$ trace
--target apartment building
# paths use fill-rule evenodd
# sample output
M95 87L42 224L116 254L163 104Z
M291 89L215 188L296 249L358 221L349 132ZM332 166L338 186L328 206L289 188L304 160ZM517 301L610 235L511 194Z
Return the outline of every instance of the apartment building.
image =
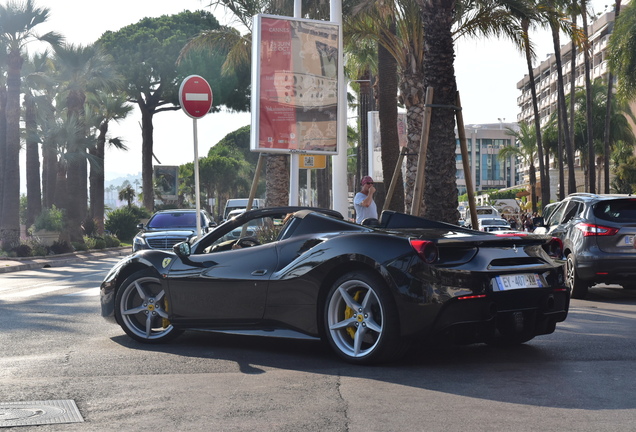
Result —
M557 68L555 55L551 54L533 70L536 87L541 126L545 125L549 120L551 115L556 115L558 108ZM611 11L602 15L588 25L588 33L591 45L591 81L600 78L607 80L609 72L607 53L608 42L614 23L615 13ZM584 54L580 49L576 49L576 58L574 70L572 70L572 45L571 41L561 46L562 68L564 83L564 90L567 96L570 92L572 86L585 88L585 77ZM521 93L517 100L519 111L517 118L518 122L530 122L534 120L529 76L525 75L523 79L517 83L517 87ZM574 160L577 189L582 192L585 188L585 179L580 156L577 152ZM550 165L551 200L556 200L559 186L555 178L558 174L553 160ZM519 165L517 168L523 178L523 183L527 183L528 166ZM636 107L633 103L632 110Z
M533 70L536 88L541 124L545 124L552 113L557 113L557 68L555 55L552 54ZM609 72L606 51L609 38L614 22L614 11L604 14L588 25L588 33L592 47L591 56L591 80L601 77L606 79ZM572 84L578 87L585 87L584 53L576 49L576 59L574 72L571 67L572 49L572 42L561 46L562 68L565 86L565 93L569 94ZM516 101L520 111L517 117L518 122L528 122L534 120L529 76L525 75L523 79L517 83L517 88L522 92Z
M500 159L499 155L500 149L515 144L515 138L509 134L509 128L517 132L518 128L517 123L505 123L501 121L495 124L481 124L465 125L465 133L467 144L469 163L471 171L469 174L476 191L507 188L516 185L520 182L516 158ZM466 175L463 166L459 140L456 130L456 151L457 187L459 195L466 194Z

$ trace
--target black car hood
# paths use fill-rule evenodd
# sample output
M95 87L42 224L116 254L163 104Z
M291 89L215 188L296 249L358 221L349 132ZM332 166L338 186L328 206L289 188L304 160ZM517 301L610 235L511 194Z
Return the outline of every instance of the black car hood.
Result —
M189 228L185 228L183 229L157 230L157 231L152 230L141 232L139 235L145 238L173 236L176 237L191 236L195 233L195 229Z

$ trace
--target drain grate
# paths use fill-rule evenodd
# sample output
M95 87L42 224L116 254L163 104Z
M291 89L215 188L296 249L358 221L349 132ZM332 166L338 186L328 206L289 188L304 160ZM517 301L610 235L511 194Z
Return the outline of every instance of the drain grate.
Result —
M5 427L35 425L58 424L83 422L84 421L82 416L73 400L53 400L51 401L13 402L0 402L0 427Z

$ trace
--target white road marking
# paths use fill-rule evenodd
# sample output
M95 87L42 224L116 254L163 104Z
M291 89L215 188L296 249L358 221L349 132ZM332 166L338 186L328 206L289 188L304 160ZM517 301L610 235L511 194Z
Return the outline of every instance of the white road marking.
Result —
M9 300L17 298L23 298L32 297L65 289L72 288L72 286L68 285L61 286L47 286L21 291L8 293L0 296L3 300Z

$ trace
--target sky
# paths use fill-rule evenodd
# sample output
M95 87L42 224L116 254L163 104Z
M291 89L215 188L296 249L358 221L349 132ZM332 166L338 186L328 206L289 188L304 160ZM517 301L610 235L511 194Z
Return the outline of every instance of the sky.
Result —
M460 40L455 47L455 71L462 104L464 124L495 123L499 121L515 122L518 110L516 100L520 93L516 86L527 72L524 56L513 47L509 41L481 40ZM94 42L107 30L115 31L127 25L135 23L143 18L179 13L185 10L207 9L208 0L109 0L107 7L96 7L94 2L83 0L35 0L36 6L50 8L50 17L48 22L37 27L39 32L57 31L65 37L67 43L86 45ZM193 131L193 120L181 111L160 113L154 116L154 152L161 165L180 165L194 160ZM127 119L110 127L110 136L123 138L130 151L108 150L106 156L106 180L141 172L141 115L136 109ZM209 149L227 134L250 123L250 113L220 112L208 115L197 121L198 153L200 157L206 155ZM534 34L537 44L538 59L543 60L553 52L551 38L548 31L544 30ZM221 9L217 8L212 11L221 24L231 24L231 18ZM597 12L603 11L606 4L614 4L606 0L593 0L592 4Z

